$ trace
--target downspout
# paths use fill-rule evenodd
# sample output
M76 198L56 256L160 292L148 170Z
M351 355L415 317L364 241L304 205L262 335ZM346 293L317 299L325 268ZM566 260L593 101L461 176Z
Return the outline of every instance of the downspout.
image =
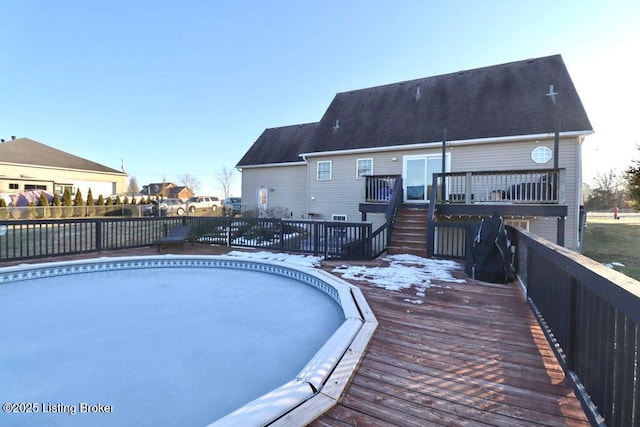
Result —
M310 197L309 192L310 178L309 174L310 172L307 157L306 155L300 155L305 163L307 172L306 176L305 203L306 206L307 220L309 215L308 214L310 210Z

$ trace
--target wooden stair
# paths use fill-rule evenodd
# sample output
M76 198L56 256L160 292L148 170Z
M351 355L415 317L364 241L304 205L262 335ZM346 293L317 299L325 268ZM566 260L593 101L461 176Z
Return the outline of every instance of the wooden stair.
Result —
M427 233L427 210L423 207L413 207L401 206L398 211L394 228L391 240L388 245L387 250L388 254L410 254L423 257L427 257L426 233Z

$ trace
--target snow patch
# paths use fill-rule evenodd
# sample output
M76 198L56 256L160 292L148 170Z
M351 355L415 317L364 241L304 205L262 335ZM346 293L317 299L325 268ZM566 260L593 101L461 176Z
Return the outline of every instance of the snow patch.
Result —
M264 251L254 252L232 251L226 255L258 260L284 262L296 265L297 266L313 268L319 267L323 257L292 254L282 253L277 253Z
M426 289L430 287L433 280L456 283L467 283L462 279L456 279L451 275L451 271L460 267L457 262L446 260L427 259L413 255L390 255L381 259L390 263L387 267L376 267L341 265L335 268L333 272L341 274L342 279L367 282L379 287L394 291L415 287L418 296L423 296Z

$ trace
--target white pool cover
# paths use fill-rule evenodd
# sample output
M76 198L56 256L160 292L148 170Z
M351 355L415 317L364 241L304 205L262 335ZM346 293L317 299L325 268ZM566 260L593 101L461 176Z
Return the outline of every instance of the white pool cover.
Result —
M319 270L221 257L166 256L100 259L67 263L53 263L0 269L0 376L0 425L206 425L217 420L217 425L260 425L274 420L317 394L365 322L347 284Z

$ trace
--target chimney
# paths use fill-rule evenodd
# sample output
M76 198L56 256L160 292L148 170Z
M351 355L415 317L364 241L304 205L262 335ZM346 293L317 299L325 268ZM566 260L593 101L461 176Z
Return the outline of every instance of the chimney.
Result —
M16 139L16 136L11 136L11 139L14 140Z

